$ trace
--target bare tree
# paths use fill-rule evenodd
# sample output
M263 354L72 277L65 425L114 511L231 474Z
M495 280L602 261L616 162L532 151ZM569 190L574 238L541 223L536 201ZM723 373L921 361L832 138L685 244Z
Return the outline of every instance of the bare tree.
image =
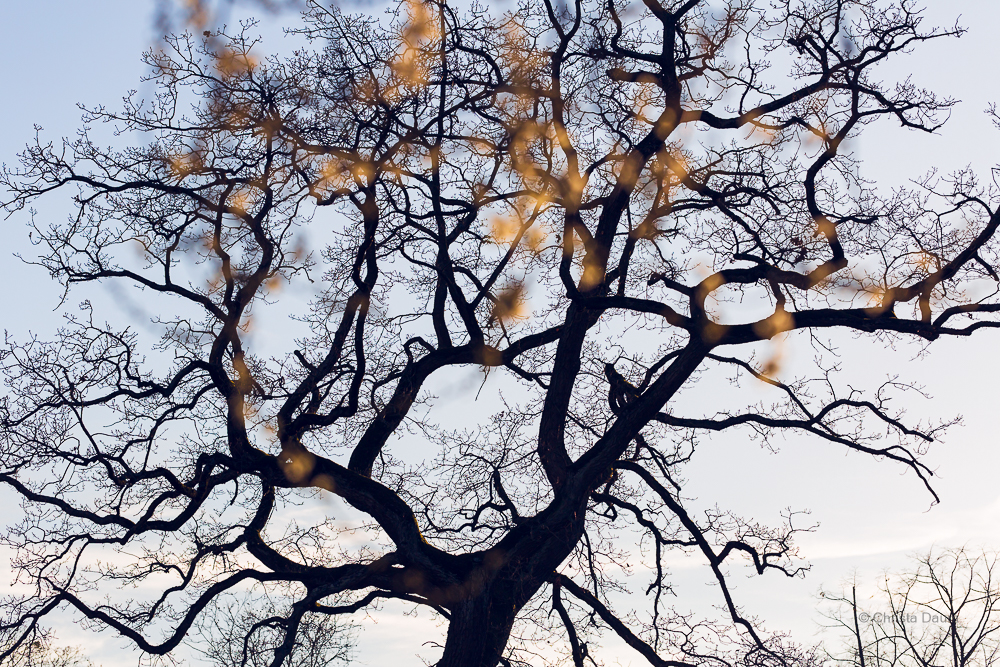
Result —
M23 642L8 653L4 664L13 667L92 667L92 663L85 657L79 647L59 646L54 643L52 633L48 631L34 633L30 641Z
M929 553L916 559L914 570L897 575L886 574L878 596L873 596L863 605L858 602L856 588L852 586L850 597L823 594L826 599L838 605L827 616L846 638L844 651L831 653L830 657L838 662L871 667L909 666L920 667L988 667L1000 663L1000 581L996 580L997 554L988 551L974 552L964 547Z
M762 631L732 595L730 566L742 560L756 574L800 575L794 513L775 528L723 509L695 513L684 493L683 468L705 436L732 429L766 441L777 433L798 433L901 465L931 489L923 450L945 424L910 423L887 403L908 385L892 380L867 395L840 383L823 331L847 330L885 342L960 337L997 326L996 269L997 192L965 172L882 197L844 145L879 120L932 133L953 103L911 83L883 84L872 71L888 59L960 29L926 29L910 0L525 1L507 13L411 0L385 20L310 3L301 32L314 45L287 58L259 58L251 30L179 36L146 55L157 95L87 111L80 136L57 144L38 139L4 177L11 214L67 192L76 210L67 221L32 220L39 263L70 292L91 284L133 286L156 329L107 322L99 300L85 301L51 340L9 341L2 354L6 385L0 417L0 481L23 499L25 519L6 533L19 580L33 590L5 600L0 625L14 651L60 612L117 633L150 656L167 656L245 597L269 602L239 609L240 662L285 664L317 619L377 611L386 600L424 610L449 625L439 667L520 664L533 659L595 665L600 634L613 633L655 666L811 663L815 658ZM464 367L503 382L504 409L465 427L443 424L433 392ZM670 607L669 556L700 557L716 583L725 624ZM782 382L761 354L771 340L801 331L817 346L816 372ZM335 494L357 513L348 519L305 521L294 505L319 493ZM730 372L748 397L727 406L698 377ZM633 610L616 598L637 562L651 574ZM138 144L106 149L91 134L102 122ZM140 582L155 595L123 602L103 595ZM770 387L774 402L759 402L761 382Z

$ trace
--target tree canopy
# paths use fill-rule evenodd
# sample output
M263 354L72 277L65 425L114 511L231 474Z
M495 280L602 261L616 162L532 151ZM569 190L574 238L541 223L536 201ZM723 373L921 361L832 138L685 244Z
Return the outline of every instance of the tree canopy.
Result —
M933 490L921 453L945 423L911 423L887 401L907 385L893 381L866 393L839 384L832 371L865 363L848 357L832 361L823 332L846 329L882 341L958 337L996 326L998 194L969 173L928 177L909 190L885 193L864 178L847 142L890 123L933 133L954 104L911 81L883 83L879 65L960 29L927 28L910 0L623 0L524 1L508 11L408 0L382 18L310 2L299 34L311 45L288 57L260 57L252 26L176 35L145 55L153 97L128 96L120 109L89 108L79 136L58 143L39 138L3 176L12 215L39 199L70 198L75 210L66 221L32 218L37 260L71 294L86 283L130 285L156 315L154 322L114 323L89 300L52 336L8 341L1 355L5 385L0 412L0 481L23 500L24 518L4 535L25 593L3 599L1 659L36 639L56 612L117 633L150 656L172 655L198 636L216 636L210 659L226 664L324 664L347 655L336 637L351 616L394 599L433 615L448 625L438 667L599 661L598 638L614 634L653 666L810 663L814 656L760 630L732 593L730 565L742 559L758 574L799 575L794 516L773 527L725 508L697 514L686 508L684 468L705 436L732 429L762 440L790 432L899 464ZM668 560L679 553L701 560L711 572L726 619L709 622L672 608ZM463 367L503 382L503 403L444 427L433 392ZM818 356L809 375L781 380L767 341L808 335ZM316 494L334 494L356 512L348 521L299 522L293 507ZM691 400L706 372L730 372L742 401ZM620 606L633 563L641 563L647 586ZM124 147L105 147L90 136L99 123L114 128ZM129 602L104 596L131 584L154 594Z

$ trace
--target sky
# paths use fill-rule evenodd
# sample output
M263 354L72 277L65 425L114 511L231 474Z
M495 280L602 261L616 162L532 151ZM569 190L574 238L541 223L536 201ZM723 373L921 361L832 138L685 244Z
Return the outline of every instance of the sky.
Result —
M860 386L873 387L892 374L925 386L934 398L907 403L911 416L921 418L963 416L965 422L932 447L926 461L937 473L935 488L943 501L932 509L931 498L912 474L904 474L900 467L854 455L817 441L789 438L775 454L753 443L733 438L709 442L688 470L693 505L732 507L749 516L774 523L786 507L810 510L809 522L820 526L799 539L802 554L813 570L801 581L768 577L739 579L738 596L749 612L765 619L768 629L789 631L800 642L817 641L819 588L835 589L853 573L873 585L882 569L905 567L909 556L935 546L980 545L1000 547L1000 486L995 482L1000 463L996 421L1000 333L987 332L970 340L945 340L935 343L920 357L921 347L904 345L891 352L875 341L842 337L844 359L865 361L850 377ZM33 125L43 126L47 138L72 135L79 123L77 104L114 106L129 89L142 90L139 54L154 41L154 7L148 0L97 0L85 3L52 0L16 1L0 2L0 88L6 100L0 108L0 161L12 164L19 148L33 137ZM1000 3L970 0L929 2L928 21L948 25L956 19L970 30L962 39L930 45L884 69L886 79L913 78L915 83L961 100L945 128L932 137L884 125L852 146L865 163L864 173L885 188L902 186L933 168L943 172L970 165L986 180L997 159L1000 135L984 112L990 102L1000 101L1000 81L992 70L997 54L994 30L1000 23ZM39 267L25 266L13 253L32 256L23 214L0 223L0 281L9 288L0 291L3 327L20 337L33 330L43 335L59 325L59 290ZM413 656L417 647L441 630L391 614L378 625L366 620L359 655L363 664L421 665ZM105 667L136 664L138 658L109 636L96 639L74 627L59 628L63 640L79 644ZM694 574L687 578L679 564L680 589L711 603L717 602ZM461 411L480 409L466 392L444 392L441 407ZM262 24L266 48L288 49L273 18ZM788 343L789 364L808 362L811 350L799 340ZM643 664L622 649L620 664Z

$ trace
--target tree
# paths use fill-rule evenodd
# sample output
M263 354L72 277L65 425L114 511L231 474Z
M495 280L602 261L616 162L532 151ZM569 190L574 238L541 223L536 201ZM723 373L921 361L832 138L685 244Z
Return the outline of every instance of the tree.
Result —
M602 633L613 633L653 665L811 662L813 657L762 631L733 596L729 567L740 558L758 574L800 575L794 515L775 528L725 510L694 512L684 496L683 469L703 436L735 429L760 439L796 432L902 465L933 491L921 453L946 423L910 423L887 402L908 385L892 380L869 394L841 387L824 332L847 330L884 342L960 337L997 326L996 269L997 192L964 172L884 196L866 181L845 143L879 120L933 133L953 103L908 81L886 85L872 73L885 60L961 29L924 29L912 3L868 0L524 2L508 13L411 0L384 21L310 3L300 34L314 45L286 58L256 59L251 30L176 36L145 56L156 96L86 111L80 136L57 145L37 139L4 178L12 214L70 189L75 212L66 222L32 221L40 264L70 292L98 283L132 285L156 314L154 331L102 319L99 300L86 300L52 340L10 341L5 351L0 481L22 498L25 518L6 533L19 579L34 589L5 601L2 625L13 651L62 610L122 636L150 656L172 654L198 628L243 629L242 660L286 663L324 616L348 615L393 600L429 611L448 625L439 667L527 663L534 654L584 665ZM503 386L504 409L465 428L438 425L434 388L476 367ZM677 552L701 558L714 577L725 619L705 621L670 607L667 558ZM780 380L773 360L759 361L769 341L807 335L820 356L812 375ZM331 493L356 511L355 523L298 523L289 508L318 493ZM690 399L711 370L731 372L748 397L740 403ZM614 600L634 562L648 565L650 576L641 614ZM141 584L156 595L122 603L101 598L118 584ZM104 149L92 135L103 122L136 144ZM240 608L237 623L219 625L240 598L265 602ZM761 382L775 400L758 401Z
M79 647L54 646L51 632L37 632L30 642L24 642L13 650L9 651L4 664L14 667L92 667L92 663L84 658Z
M875 604L861 605L857 601L856 587L852 587L851 597L824 595L826 599L837 604L828 617L845 637L846 650L831 656L837 661L855 665L885 667L898 665L968 667L988 667L997 663L1000 656L1000 588L993 574L997 564L996 554L986 551L974 552L964 547L933 552L916 559L912 570L894 576L886 574Z

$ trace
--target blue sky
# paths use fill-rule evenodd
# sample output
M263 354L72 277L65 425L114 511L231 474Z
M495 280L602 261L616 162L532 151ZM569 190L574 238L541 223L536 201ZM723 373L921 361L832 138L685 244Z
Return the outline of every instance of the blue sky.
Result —
M844 356L864 359L862 371L850 373L860 386L874 386L887 375L898 374L928 387L935 399L911 404L912 416L964 415L965 423L932 449L927 461L940 475L936 487L944 502L929 510L930 497L912 475L903 475L899 467L854 456L813 441L789 439L776 455L734 438L714 441L688 471L697 503L737 508L745 515L774 522L785 507L812 510L811 521L821 523L819 530L800 539L804 557L815 565L806 580L748 579L737 587L747 610L767 620L768 628L791 630L800 642L814 641L817 589L833 586L856 570L871 583L882 568L902 566L907 555L936 545L985 544L1000 548L1000 488L995 479L1000 463L996 421L1000 334L987 332L975 339L936 342L925 357L915 358L921 348L904 346L889 354L876 342L843 338ZM34 124L41 125L48 139L73 134L80 120L76 103L116 105L128 89L142 89L139 53L154 41L152 2L101 0L87 3L49 0L0 2L0 89L4 94L0 140L0 161L11 164L19 147L32 138ZM929 45L885 70L885 79L912 78L918 84L962 100L947 127L935 136L923 136L884 124L853 147L865 162L865 173L885 187L897 187L935 167L944 172L970 164L986 179L1000 156L1000 135L983 112L990 101L1000 101L1000 81L993 70L998 50L993 34L1000 21L1000 3L967 0L929 3L928 21L947 24L957 18L971 30L963 39ZM30 329L43 334L58 325L58 291L40 268L23 266L11 253L31 254L23 214L3 222L0 255L0 312L6 313L3 326L21 337ZM413 654L437 629L392 615L379 625L367 623L360 656L370 664L419 665ZM105 667L135 664L138 657L107 636L96 640L70 626L59 630L65 641L82 644ZM679 571L683 591L714 604L713 592ZM443 396L455 410L485 410L462 395ZM267 20L265 50L281 47L274 19ZM792 341L790 354L808 362L809 348ZM642 664L622 651L620 664ZM41 214L59 215L57 207Z

